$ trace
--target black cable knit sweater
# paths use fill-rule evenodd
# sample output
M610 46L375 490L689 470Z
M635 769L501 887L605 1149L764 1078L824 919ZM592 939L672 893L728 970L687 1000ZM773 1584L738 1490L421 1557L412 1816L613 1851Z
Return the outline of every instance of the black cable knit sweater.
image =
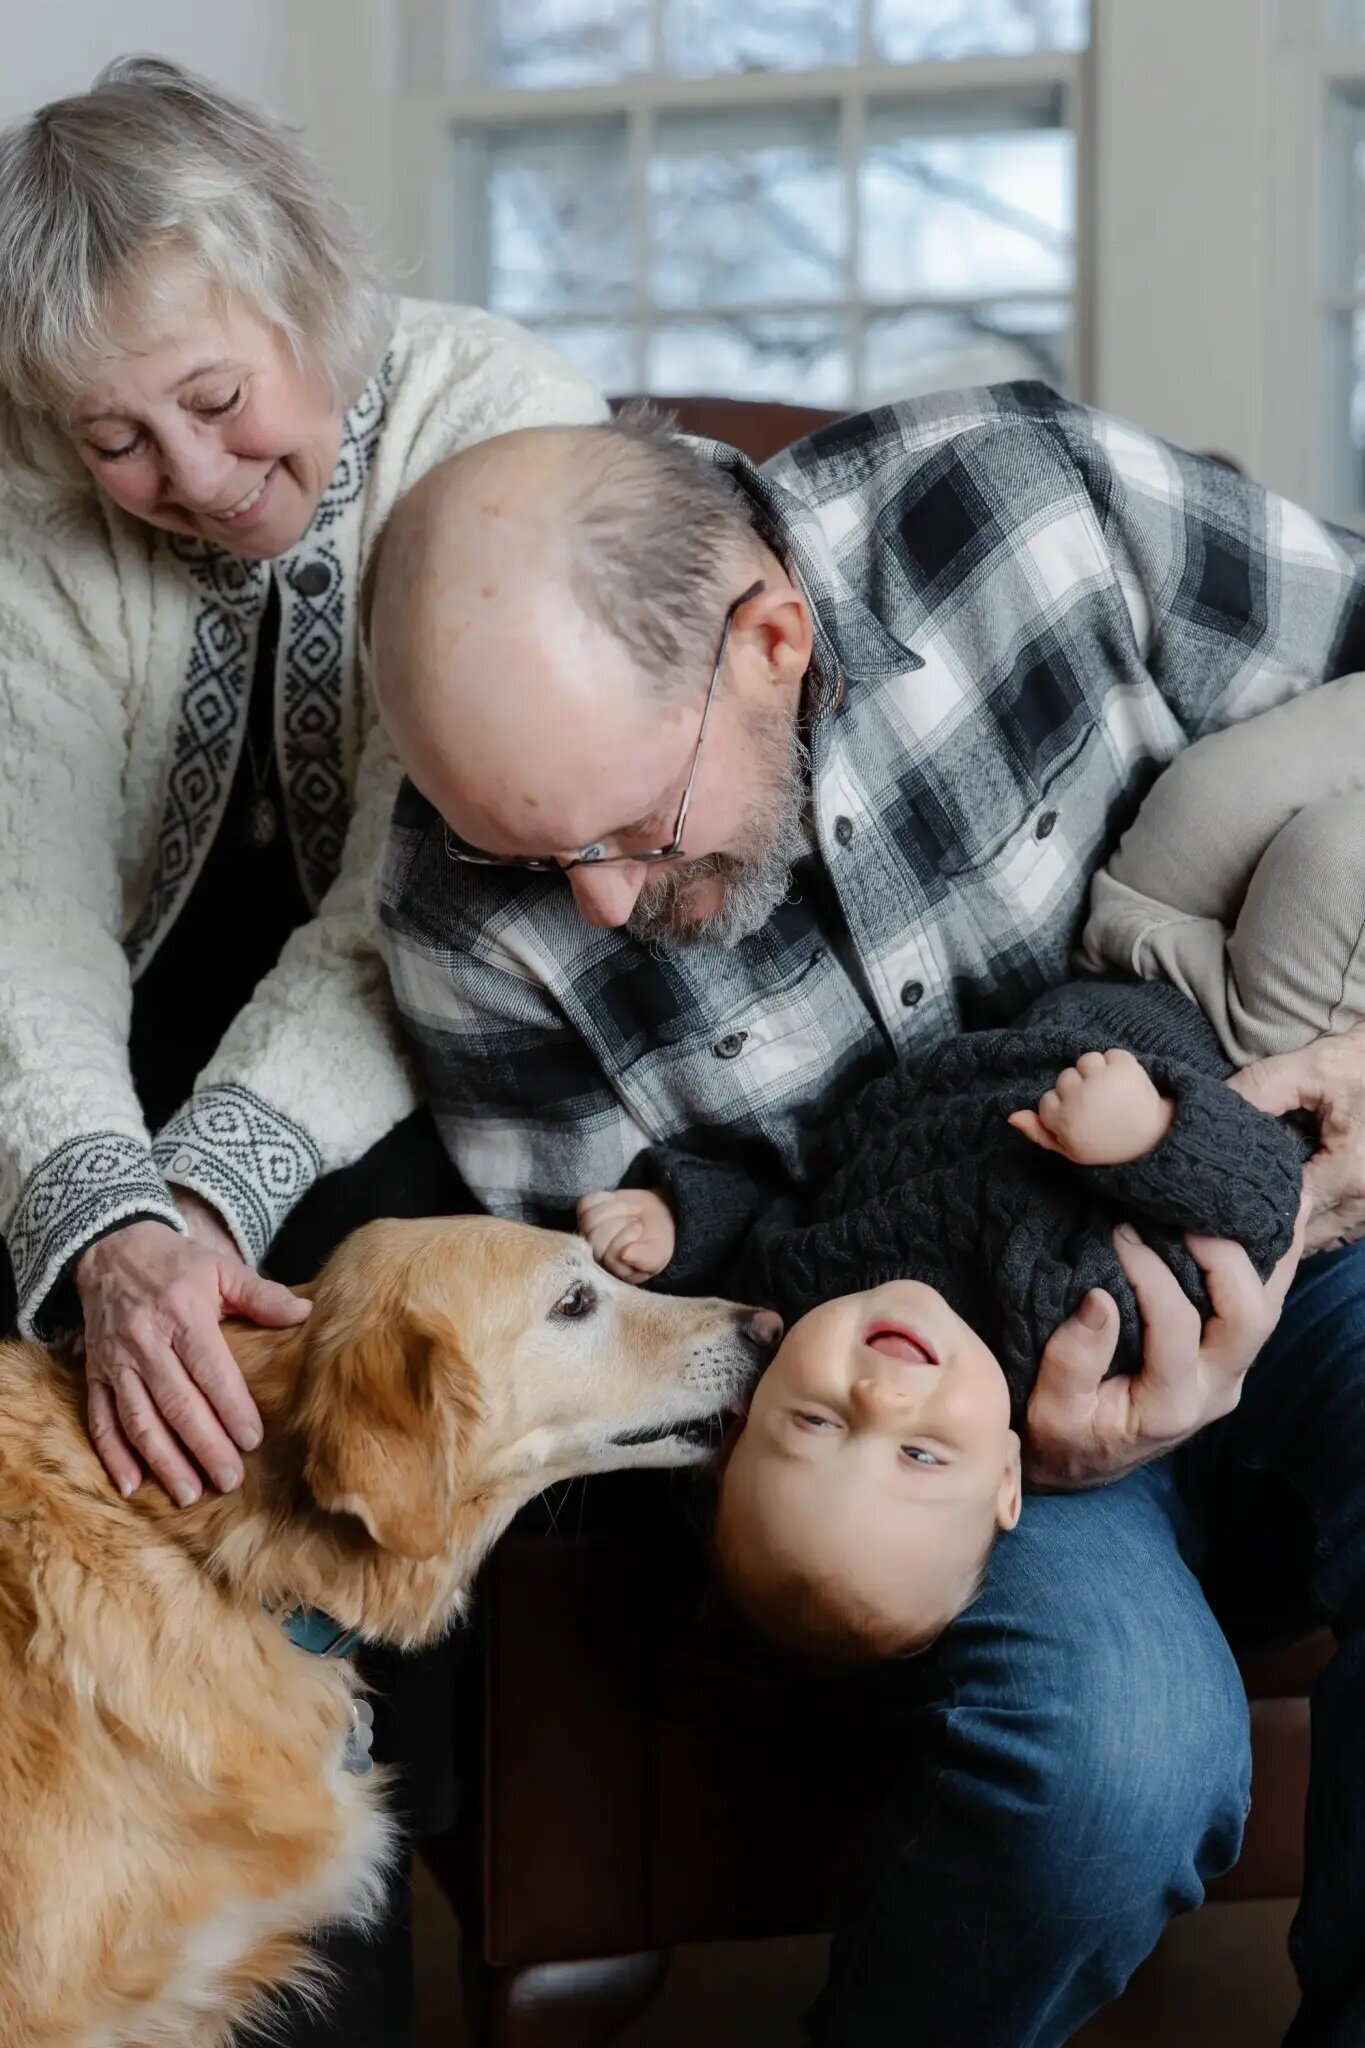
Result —
M1137 1304L1111 1244L1113 1227L1128 1220L1162 1256L1203 1315L1211 1313L1200 1272L1182 1239L1186 1230L1239 1240L1264 1279L1290 1244L1311 1137L1251 1107L1225 1083L1230 1069L1204 1016L1185 995L1162 984L1072 982L1038 999L1012 1027L962 1035L863 1087L834 1117L813 1153L803 1195L768 1201L744 1169L662 1148L637 1160L629 1180L668 1193L679 1225L678 1251L661 1284L696 1260L701 1241L729 1258L728 1290L736 1297L775 1306L790 1320L833 1297L908 1276L935 1286L996 1352L1020 1415L1032 1389L1043 1345L1092 1287L1108 1289L1118 1303L1122 1327L1114 1371L1138 1370L1143 1337ZM1118 1047L1133 1052L1177 1110L1170 1129L1154 1152L1122 1166L1086 1168L1038 1148L1006 1124L1009 1112L1034 1105L1081 1053Z

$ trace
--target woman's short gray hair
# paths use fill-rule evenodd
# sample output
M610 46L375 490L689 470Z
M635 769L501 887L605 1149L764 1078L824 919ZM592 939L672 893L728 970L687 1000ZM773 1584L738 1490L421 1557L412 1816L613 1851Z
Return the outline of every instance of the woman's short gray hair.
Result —
M168 60L127 56L101 71L90 91L51 103L0 134L0 462L31 475L85 479L61 431L64 414L88 375L91 354L104 343L117 295L162 253L185 257L216 299L240 304L285 331L298 357L326 374L339 405L349 405L373 372L391 325L392 307L366 260L359 225L329 193L322 173L281 124Z

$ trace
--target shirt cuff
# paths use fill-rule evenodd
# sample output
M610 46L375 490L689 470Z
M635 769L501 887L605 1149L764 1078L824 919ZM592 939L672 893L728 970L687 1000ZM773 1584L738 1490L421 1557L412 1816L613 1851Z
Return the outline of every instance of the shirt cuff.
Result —
M71 1139L52 1152L28 1178L13 1216L6 1239L15 1273L19 1327L24 1336L46 1338L55 1333L50 1308L77 1257L92 1243L125 1224L144 1219L163 1221L183 1233L185 1224L144 1138L107 1130Z
M164 1179L198 1194L221 1215L247 1264L258 1265L285 1218L322 1171L322 1155L309 1133L255 1093L235 1083L221 1083L196 1092L157 1135L151 1152Z

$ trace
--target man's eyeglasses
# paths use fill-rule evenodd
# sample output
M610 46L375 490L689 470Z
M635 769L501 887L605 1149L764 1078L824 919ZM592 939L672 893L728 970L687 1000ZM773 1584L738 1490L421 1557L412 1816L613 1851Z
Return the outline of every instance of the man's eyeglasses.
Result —
M671 840L663 847L629 853L607 854L600 842L585 847L575 856L567 859L491 854L470 846L445 827L445 847L449 858L470 864L542 871L557 869L564 871L584 865L653 864L679 859L683 850L683 838L701 754L735 616L741 607L764 590L765 583L760 579L740 594L727 608L701 721Z

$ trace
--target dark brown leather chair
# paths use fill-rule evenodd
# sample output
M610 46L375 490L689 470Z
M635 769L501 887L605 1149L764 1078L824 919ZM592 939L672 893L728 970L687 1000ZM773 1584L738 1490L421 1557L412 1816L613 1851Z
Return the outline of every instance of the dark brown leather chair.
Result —
M466 2002L480 2048L594 2048L611 2040L655 1994L675 1944L826 1931L837 1907L841 1857L860 1818L878 1795L878 1749L865 1743L863 1777L845 1749L838 1772L795 1775L791 1747L780 1739L783 1701L754 1695L728 1668L680 1665L665 1632L639 1635L629 1617L668 1601L651 1564L655 1536L666 1553L669 1488L624 1487L628 1509L607 1526L575 1537L519 1525L497 1549L480 1594L483 1706L471 1775L472 1824L460 1843L435 1844L431 1858L463 1917ZM1220 1899L1296 1896L1301 1885L1303 1816L1308 1767L1308 1689L1330 1646L1318 1636L1289 1650L1244 1661L1253 1730L1254 1796L1241 1860L1213 1892ZM687 430L730 441L760 460L835 416L794 407L710 399L670 401Z

